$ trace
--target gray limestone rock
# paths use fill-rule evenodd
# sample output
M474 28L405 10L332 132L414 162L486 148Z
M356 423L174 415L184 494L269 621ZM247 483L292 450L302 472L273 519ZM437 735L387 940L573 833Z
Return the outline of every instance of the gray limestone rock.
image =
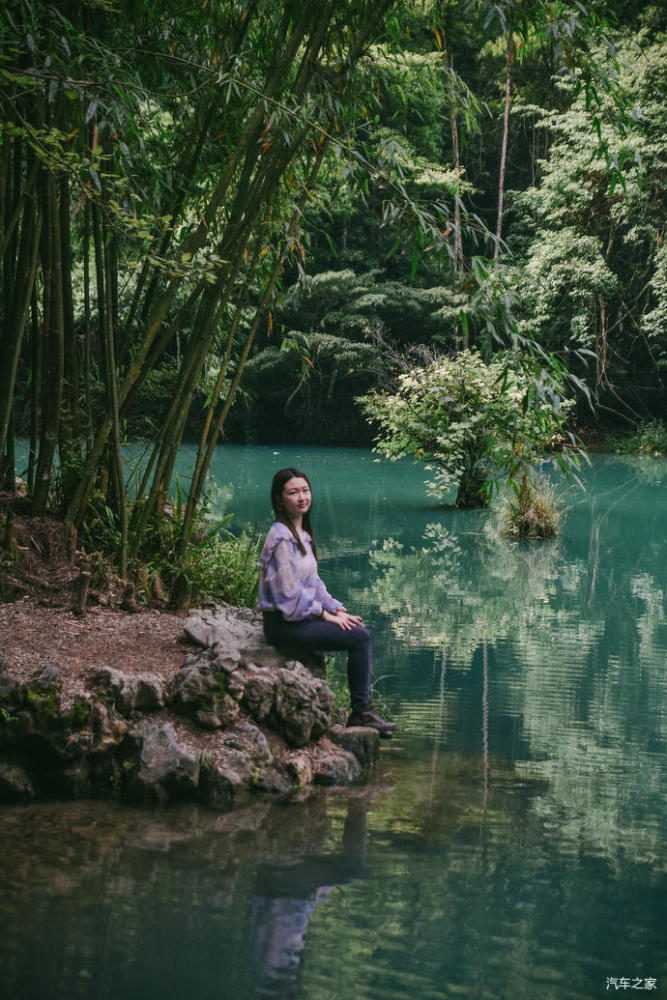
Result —
M257 667L268 669L275 669L283 666L288 657L266 642L260 625L257 630L247 639L242 648L240 662L241 666L253 665Z
M0 657L0 701L9 704L14 703L16 697L18 685L16 681L11 676L8 671L8 666L4 658Z
M347 785L357 783L362 778L362 767L354 755L342 749L336 749L319 761L315 768L314 779L315 783L323 785Z
M25 803L35 799L35 793L32 783L26 770L21 764L15 761L0 758L0 802L9 803Z
M268 718L273 706L276 683L276 676L272 673L253 666L245 671L245 681L242 705L257 721L262 722Z
M267 643L264 637L261 612L251 609L217 605L213 610L199 610L192 612L186 620L184 627L186 634L191 640L204 648L215 650L220 668L230 673L239 665L243 667L253 666L265 669L277 669L285 666L286 662L297 658L317 677L324 678L325 662L322 653L296 654L294 650L279 650Z
M135 749L136 765L130 778L128 790L131 796L146 801L156 801L181 800L194 798L199 784L200 770L200 760L179 744L173 726L169 723L158 724L143 719L128 735L127 740Z
M118 711L127 715L134 711L152 711L164 708L166 700L166 683L156 674L148 672L135 675L128 674L109 668L102 668L95 673L89 684L113 701Z
M253 772L253 765L246 755L239 750L227 749L223 760L201 768L200 781L200 797L205 803L213 808L225 811L239 805L249 797L251 777Z
M93 736L92 750L98 753L104 753L120 745L128 730L128 725L107 708L103 702L93 701L91 708L90 722Z
M249 609L242 609L226 606L217 605L211 610L206 609L194 611L185 621L184 628L187 636L195 643L205 648L219 647L223 656L238 663L242 655L242 649L261 628L261 615ZM239 614L240 609L243 613Z
M199 709L195 712L194 719L202 728L214 729L223 728L228 728L233 724L239 713L239 705L230 695L226 694L222 698L217 700L214 708L208 709Z
M60 724L60 715L62 680L59 668L54 663L49 663L34 672L27 681L17 689L17 694L34 720L36 727L46 731ZM21 724L17 722L15 726L17 733L21 728Z
M195 716L202 725L213 725L217 706L211 703L214 683L210 678L216 672L223 672L229 677L225 690L257 722L271 726L292 746L299 747L318 738L330 727L333 697L326 683L304 667L302 663L266 643L263 635L261 615L251 610L217 606L213 611L196 611L186 620L185 629L187 635L206 649L207 653L188 659L176 680L176 704L180 707L196 701Z
M278 671L279 682L276 686L276 693L272 717L278 730L291 746L300 747L313 740L317 739L327 731L331 723L331 711L333 707L334 697L327 684L315 677L298 662L292 668Z
M258 727L248 722L237 722L234 728L234 732L237 740L240 747L245 750L252 760L261 764L265 764L270 763L273 759L273 754L265 735Z
M309 652L283 648L279 651L286 657L292 657L284 666L289 667L291 662L295 659L309 671L314 676L321 679L326 679L326 657L324 653L319 651L311 651Z
M340 725L335 725L330 728L328 735L333 742L348 752L353 754L364 769L370 769L376 762L378 757L380 736L377 730L366 727L344 727Z
M60 690L62 683L60 668L55 664L50 662L37 670L32 674L28 682L29 689L43 692L51 690Z
M279 669L271 718L272 723L291 746L300 747L312 740L316 740L328 730L330 723L330 713L333 706L333 694L324 682L315 678L303 667L297 663L290 669Z
M287 765L287 771L292 777L298 787L303 787L312 784L313 778L313 765L309 758L304 754L299 754L293 756Z
M286 771L273 765L270 765L259 770L253 780L253 786L255 790L267 794L284 796L289 794L293 791L294 785L294 781Z
M180 712L191 717L203 728L214 729L230 726L238 714L239 709L236 700L227 692L230 685L229 675L218 667L216 658L207 651L196 656L189 656L176 676L174 683L174 707Z
M244 696L246 676L245 672L238 670L228 676L227 689L228 694L238 702L240 702Z

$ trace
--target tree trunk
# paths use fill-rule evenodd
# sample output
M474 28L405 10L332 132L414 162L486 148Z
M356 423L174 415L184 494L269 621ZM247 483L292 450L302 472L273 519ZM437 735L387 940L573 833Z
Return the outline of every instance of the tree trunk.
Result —
M13 406L15 385L22 340L36 276L42 223L41 216L36 209L34 199L29 198L24 210L15 267L9 266L10 262L4 261L5 299L5 325L1 343L2 353L0 360L0 453L5 447ZM7 285L8 279L12 285Z
M58 441L63 389L64 365L64 333L61 262L61 242L56 179L50 173L46 176L45 193L46 204L44 209L46 221L44 268L45 272L44 381L43 405L44 421L40 443L34 491L32 501L34 513L41 516L46 512L51 484L53 462Z
M504 103L503 132L499 175L496 238L494 249L494 260L498 258L500 251L500 244L502 232L505 175L508 141L509 119L511 88L511 65L514 54L514 46L512 33L508 32L508 38L506 56L505 96Z
M32 376L30 388L30 434L27 482L29 495L33 494L35 481L40 414L40 396L39 389L42 384L42 333L39 321L37 293L34 283L31 300L31 342L30 346L31 354Z
M458 196L454 204L454 254L455 286L458 290L463 269L463 251L461 221L461 205ZM458 122L455 108L452 102L450 109L450 122L453 156L453 164L457 174L460 169L460 148ZM464 350L468 350L468 331L466 326L462 326L462 346ZM452 73L454 68L453 55L449 55L449 66Z

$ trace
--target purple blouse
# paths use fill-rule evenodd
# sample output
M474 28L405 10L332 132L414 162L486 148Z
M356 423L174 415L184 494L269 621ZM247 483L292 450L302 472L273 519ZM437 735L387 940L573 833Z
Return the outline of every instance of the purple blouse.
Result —
M287 621L299 621L311 616L319 617L323 609L330 612L342 604L330 596L317 571L317 562L312 551L311 538L307 532L301 530L300 535L306 549L305 556L300 552L297 542L289 528L281 522L274 522L268 533L258 562L259 570L258 608L263 611L280 611Z

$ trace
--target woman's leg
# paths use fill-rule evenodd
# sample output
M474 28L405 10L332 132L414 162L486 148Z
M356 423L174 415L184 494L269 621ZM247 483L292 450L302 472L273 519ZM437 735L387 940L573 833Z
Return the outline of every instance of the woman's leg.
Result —
M309 618L294 622L286 621L281 612L265 612L264 617L264 631L268 642L278 647L283 646L307 651L316 650L347 650L348 654L347 672L352 709L358 711L371 702L372 658L372 634L365 626L357 626L348 630L340 628L337 624L324 621L318 618Z

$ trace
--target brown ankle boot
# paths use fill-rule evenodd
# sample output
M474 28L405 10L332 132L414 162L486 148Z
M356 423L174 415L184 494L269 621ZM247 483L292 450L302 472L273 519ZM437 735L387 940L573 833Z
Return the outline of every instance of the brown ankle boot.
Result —
M397 724L383 719L370 703L359 709L353 710L348 718L347 723L348 727L358 726L372 728L376 729L382 738L391 738L396 728Z

